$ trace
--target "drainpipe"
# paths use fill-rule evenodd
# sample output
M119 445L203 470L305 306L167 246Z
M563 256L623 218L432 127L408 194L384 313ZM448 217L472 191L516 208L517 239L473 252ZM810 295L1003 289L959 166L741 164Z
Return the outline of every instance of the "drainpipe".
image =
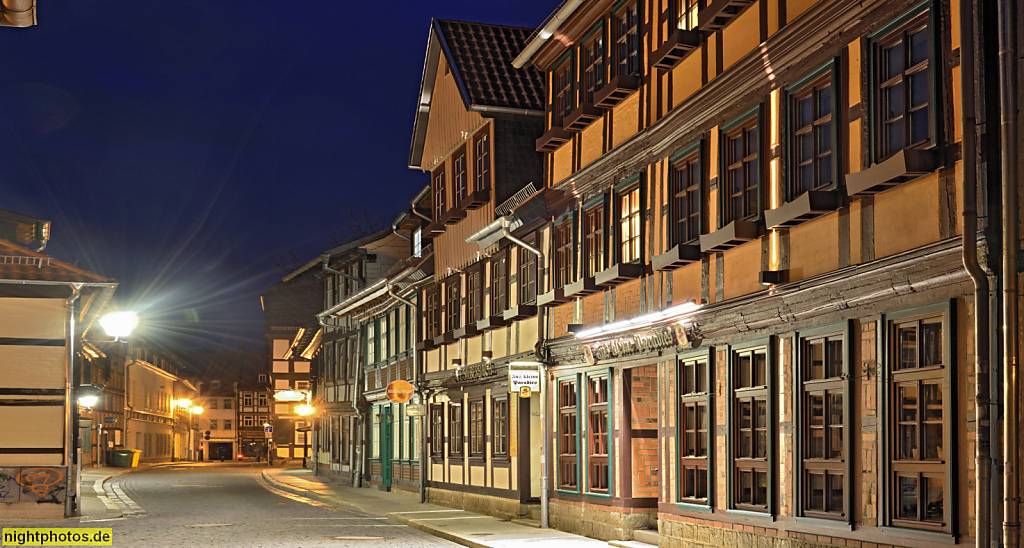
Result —
M80 491L81 478L79 474L74 474L74 466L77 460L76 450L77 426L76 422L77 412L77 402L74 397L74 371L76 330L75 313L75 304L81 295L82 284L71 284L72 293L69 297L66 304L68 312L66 341L67 355L67 360L65 386L65 399L66 403L65 414L65 464L67 468L66 478L65 507L65 517L72 517L78 514L78 495ZM74 481L70 478L74 475Z
M1019 459L1020 455L1018 424L1019 419L1018 340L1018 282L1017 251L1018 247L1017 150L1015 120L1016 113L1015 28L1015 13L1012 0L998 0L998 44L1000 104L1000 148L1002 207L1001 213L1003 252L1002 260L1003 288L1002 316L1004 333L1003 344L1005 407L1004 435L1005 453L1004 514L1003 525L1005 546L1016 548L1020 545L1020 519Z
M547 369L544 361L539 359L541 374L541 407L540 411L541 433L541 515L541 528L549 528L549 500L547 466L548 443L547 420L547 407L550 399L547 390ZM538 256L538 270L545 266L545 258L543 252L514 236L509 229L509 217L502 217L501 228L503 236L524 249ZM544 311L542 308L538 313L538 345L542 345L544 340L545 322Z
M975 325L974 334L975 359L976 441L975 469L976 489L976 527L975 536L977 547L988 547L991 543L992 509L991 502L991 476L993 463L991 457L991 418L989 339L989 284L987 274L979 265L977 250L977 181L978 149L976 135L976 83L980 80L975 63L974 3L964 0L960 4L961 27L961 66L963 76L961 80L963 103L962 123L963 133L962 144L964 180L963 185L962 244L964 265L974 284Z
M325 271L342 276L360 283L362 283L362 279L342 271L337 270L329 267L329 262L330 258L328 255L324 255L323 259L322 268Z

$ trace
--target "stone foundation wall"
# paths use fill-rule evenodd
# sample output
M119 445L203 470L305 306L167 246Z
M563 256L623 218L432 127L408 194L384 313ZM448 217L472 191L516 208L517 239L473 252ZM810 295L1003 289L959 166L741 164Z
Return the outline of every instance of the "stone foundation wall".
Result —
M428 502L488 515L508 520L529 517L531 513L531 505L522 504L517 500L495 496L478 494L428 487L426 491L426 497Z
M590 504L558 500L550 500L549 505L549 520L551 528L602 540L631 540L633 530L652 528L656 522L657 511L652 508L631 509L601 506Z

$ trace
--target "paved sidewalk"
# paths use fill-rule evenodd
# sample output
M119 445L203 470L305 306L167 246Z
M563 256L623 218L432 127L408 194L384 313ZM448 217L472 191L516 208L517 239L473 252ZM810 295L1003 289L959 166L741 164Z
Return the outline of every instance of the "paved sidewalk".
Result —
M389 518L398 522L463 545L476 548L508 548L521 546L525 543L539 547L547 546L572 548L595 547L607 548L609 543L552 529L543 529L470 512L433 504L421 504L417 494L402 491L384 492L375 487L359 488L341 485L326 478L312 475L310 470L299 468L265 468L261 475L273 486L317 501L326 505L339 506Z

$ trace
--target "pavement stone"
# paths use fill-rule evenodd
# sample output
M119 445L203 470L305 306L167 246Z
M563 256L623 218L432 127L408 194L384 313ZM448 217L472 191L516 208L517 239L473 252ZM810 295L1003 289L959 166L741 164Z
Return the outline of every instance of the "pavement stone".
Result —
M385 492L373 487L360 488L339 484L321 476L313 476L310 470L301 468L266 468L261 472L264 479L276 487L329 504L352 507L369 514L379 515L439 537L473 548L510 548L524 545L569 548L609 547L607 542L555 530L517 523L485 515L428 503L420 503L417 494L401 491Z

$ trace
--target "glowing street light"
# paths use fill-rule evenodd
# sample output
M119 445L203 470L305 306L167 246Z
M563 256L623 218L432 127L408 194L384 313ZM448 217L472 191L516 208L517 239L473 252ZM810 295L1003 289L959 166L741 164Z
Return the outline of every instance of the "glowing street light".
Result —
M301 416L307 416L311 415L316 411L314 407L304 404L296 407L296 412Z
M119 311L106 314L99 320L101 326L107 334L117 340L121 337L127 337L138 325L139 319L136 313L132 311Z
M101 394L101 390L99 387L89 384L84 384L77 387L78 397L78 403L82 406L88 409L92 409L97 403Z

